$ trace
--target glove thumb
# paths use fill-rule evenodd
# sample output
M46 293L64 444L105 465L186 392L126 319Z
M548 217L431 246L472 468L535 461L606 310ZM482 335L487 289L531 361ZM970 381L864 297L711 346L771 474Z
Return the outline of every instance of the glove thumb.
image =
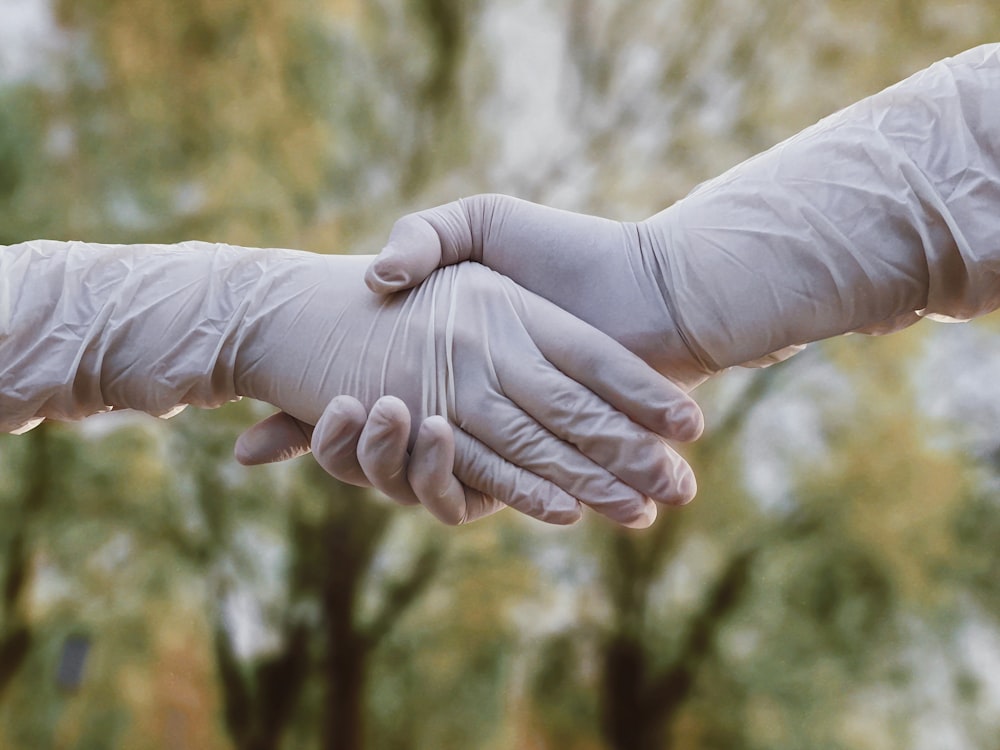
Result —
M398 220L391 231L387 245L368 268L365 278L367 285L376 293L394 292L417 285L439 267L471 260L482 262L486 243L490 236L495 242L498 238L489 231L489 227L502 225L524 203L502 195L485 194L459 200L430 209L406 215Z
M244 465L251 466L287 460L309 453L313 427L283 412L278 412L252 426L240 435L236 443L234 451L237 461Z
M441 241L435 227L421 214L410 214L399 219L393 227L387 244L366 271L365 282L372 291L379 294L386 294L409 288L420 283L442 264ZM440 209L432 209L422 214L434 213Z

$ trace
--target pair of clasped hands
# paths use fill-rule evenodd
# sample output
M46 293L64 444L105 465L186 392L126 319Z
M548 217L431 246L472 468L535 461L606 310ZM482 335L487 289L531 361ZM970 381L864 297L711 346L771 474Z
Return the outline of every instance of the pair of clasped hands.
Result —
M402 504L421 504L442 521L455 525L481 518L507 505L541 520L562 525L579 519L584 505L624 526L646 527L656 518L656 504L683 505L695 497L696 483L691 469L670 443L695 440L703 430L702 412L685 393L715 370L689 348L673 320L656 260L662 250L643 227L556 210L501 195L481 195L404 217L395 224L385 250L365 269L364 280L373 295L383 295L386 305L404 295L428 295L439 319L432 322L421 368L436 367L424 380L441 381L441 388L424 387L416 412L449 415L413 419L410 405L393 395L380 396L368 410L352 395L333 398L314 426L281 411L253 427L240 438L235 452L242 463L257 464L293 457L310 451L330 475L351 485L372 486ZM438 392L450 394L448 404L432 403Z
M201 244L123 246L37 240L0 249L0 432L23 432L45 419L72 420L115 407L167 416L186 404L210 408L245 395L282 410L241 435L235 451L242 463L259 464L311 452L330 475L354 485L372 485L400 503L421 504L442 521L457 525L485 516L505 505L551 523L572 523L586 506L620 524L640 528L653 522L658 504L682 505L696 494L695 476L673 445L699 437L704 418L686 392L726 367L778 362L808 343L849 332L890 333L926 317L964 321L1000 308L1000 43L946 59L824 120L693 190L683 199L642 222L622 222L565 212L498 195L472 197L401 218L377 258Z
M263 297L259 325L318 330L315 355L251 333L235 362L238 392L276 404L284 411L251 428L237 443L238 459L259 464L311 451L330 474L348 483L372 485L402 503L421 503L446 523L460 523L488 515L503 503L547 522L571 523L586 505L624 526L643 527L654 521L656 504L681 505L695 496L696 479L671 442L695 440L703 429L702 413L686 393L709 376L733 365L765 365L790 356L805 343L849 332L890 333L926 317L963 321L1000 308L1000 127L1000 46L993 43L946 59L832 116L698 188L684 199L643 222L626 223L570 213L501 196L482 195L407 216L398 221L378 258L335 258L338 280L302 298L310 279L289 286L276 317L271 295ZM304 360L303 376L290 377L281 364ZM332 328L316 310L340 310ZM328 407L302 401L301 391ZM338 309L335 296L352 300Z

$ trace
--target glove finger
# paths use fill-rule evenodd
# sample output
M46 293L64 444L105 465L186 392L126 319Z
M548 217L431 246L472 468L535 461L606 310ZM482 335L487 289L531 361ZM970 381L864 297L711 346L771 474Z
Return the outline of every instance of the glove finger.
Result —
M519 275L526 261L537 252L546 257L555 246L578 258L579 249L595 245L615 247L620 235L620 223L596 217L573 213L498 194L480 194L404 216L395 223L385 247L366 272L366 283L376 293L389 293L417 285L437 268L470 260L482 263L509 276Z
M546 359L565 374L588 388L609 404L639 424L668 439L687 441L697 439L705 426L700 408L688 395L614 340L558 307L522 290L505 280L514 295L518 296L524 305L521 318L535 345Z
M400 218L393 226L387 244L365 272L365 282L374 293L385 294L411 287L423 280L442 264L441 241L435 227L418 212ZM433 211L442 211L443 215L453 216L457 226L463 221L461 213L452 208L458 204L449 204ZM460 262L468 257L457 256L452 262Z
M497 500L458 482L452 473L455 449L450 426L442 417L432 417L422 424L406 474L418 499L439 519L448 524L466 523L488 516L506 506ZM342 396L333 400L324 412L315 429L312 447L317 461L325 470L340 481L359 486L372 486L359 461L359 454L365 454L368 470L380 485L395 493L390 479L382 474L392 474L391 462L380 461L373 451L359 449L360 438L369 418L360 402L350 397ZM409 419L398 419L399 413L390 408L387 415L380 407L378 412L395 424L388 439L395 444L391 452L405 451Z
M563 525L576 522L580 517L580 503L550 482L506 461L485 445L463 431L449 425L444 418L435 416L427 419L422 425L411 455L408 473L412 487L421 501L440 520L451 525L466 524L493 514L506 506L542 521ZM462 483L451 473L453 464L455 474L460 474L466 483ZM429 470L420 466L424 461L432 464ZM431 455L440 450L440 456Z
M466 432L453 426L453 437L455 444L455 476L468 487L479 492L478 497L467 497L467 522L490 514L502 507L501 503L529 516L551 524L566 525L574 523L581 518L581 505L575 498L544 478L504 459L485 444Z
M502 227L501 215L505 216L522 203L506 196L494 195L479 195L404 216L395 222L386 245L366 271L365 280L371 291L383 294L409 288L424 280L438 267L455 264L468 260L482 261L483 255L483 241L488 227L495 223Z
M244 431L237 440L234 449L234 455L239 463L249 466L259 465L291 459L309 453L313 427L284 412L277 412Z
M407 449L410 430L410 413L404 402L394 396L384 396L376 402L369 413L357 446L357 459L365 475L375 488L400 504L413 505L421 502L408 481L409 455Z
M452 428L442 416L431 416L422 423L412 450L407 475L410 485L422 504L438 519L450 525L464 524L492 514L505 506L497 500L462 484L453 474L455 462L455 443Z
M637 424L580 384L554 370L549 363L540 358L524 358L508 367L505 360L497 363L498 375L505 394L555 436L572 445L599 466L604 468L641 494L658 502L675 505L685 504L693 498L696 487L694 475L687 463L657 435Z
M571 496L620 524L636 527L647 527L656 517L656 506L651 500L585 456L572 445L559 439L501 393L478 394L475 410L461 421L460 427L507 461L551 482ZM478 489L484 489L457 471L460 480ZM501 491L496 496L507 499Z
M367 487L372 485L358 462L358 448L359 440L367 419L366 411L360 402L350 396L338 396L329 403L318 421L312 436L311 446L316 460L325 471L340 481L356 486Z

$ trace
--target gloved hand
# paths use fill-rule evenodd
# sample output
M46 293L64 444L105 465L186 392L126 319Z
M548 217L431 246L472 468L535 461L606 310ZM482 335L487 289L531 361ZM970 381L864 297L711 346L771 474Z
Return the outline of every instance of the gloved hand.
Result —
M493 268L612 336L687 389L729 365L778 361L808 342L852 331L887 334L927 316L943 319L968 319L1000 307L1000 44L980 47L938 64L825 120L694 190L688 197L644 222L626 223L573 214L498 196L478 196L401 218L365 278L373 290L386 293L416 285L438 266L473 260ZM276 434L270 453L281 452Z
M411 483L428 497L431 510L453 524L491 511L497 497L528 514L559 524L577 519L580 501L624 524L647 525L656 513L650 498L667 503L685 502L695 491L689 467L660 437L694 438L701 427L700 411L687 397L614 341L485 267L468 265L442 270L414 292L383 299L369 292L361 278L371 258L321 255L284 250L254 250L196 243L170 246L105 246L39 241L0 249L0 431L16 431L44 418L75 419L115 406L163 415L182 403L211 407L244 394L274 404L301 422L319 424L316 436L326 447L325 421L357 408L363 413L383 395L400 398L381 402L388 415L414 415L422 428L407 435L422 455L436 456L438 434L454 435L454 472L424 478L420 459L408 467L405 453L388 456L397 471L378 478L398 499L416 501ZM376 412L365 430L376 454L380 429Z
M488 265L613 336L659 370L689 388L711 373L797 345L851 331L886 333L928 316L965 320L1000 306L1000 212L1000 44L980 47L941 62L876 95L842 111L696 189L686 198L643 223L622 223L558 211L499 196L479 196L402 218L365 277L372 289L386 293L417 284L436 266L472 260Z

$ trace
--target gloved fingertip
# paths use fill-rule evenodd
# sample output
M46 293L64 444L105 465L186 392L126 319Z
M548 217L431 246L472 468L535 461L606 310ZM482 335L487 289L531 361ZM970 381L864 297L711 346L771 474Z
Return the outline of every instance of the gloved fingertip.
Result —
M420 433L425 434L427 439L432 440L436 443L440 443L449 440L452 436L452 429L450 425L444 417L439 415L434 415L425 418L420 427Z
M465 497L465 516L460 525L465 525L490 516L507 507L505 503L472 488L462 485Z
M325 452L331 444L335 444L347 438L356 437L364 426L367 414L359 402L350 397L344 396L338 396L331 400L325 409L319 420L312 436L311 445L314 452L319 455Z
M257 458L257 454L252 446L253 438L248 436L249 432L245 432L238 437L234 447L234 457L239 464L246 466L255 466L261 463Z
M404 267L392 261L393 250L390 244L382 252L367 268L364 276L366 284L370 290L378 294L387 294L407 288L412 284L410 278Z
M617 513L607 513L608 517L617 524L626 528L635 529L645 529L652 525L657 517L657 511L656 502L646 497L645 501L639 504L630 503L627 507L623 506Z
M444 524L450 526L456 526L465 524L468 519L468 514L464 498L460 504L455 502L455 499L447 495L442 495L433 502L423 502L424 507L439 521Z
M705 426L704 417L700 408L694 401L688 400L679 405L668 410L668 420L671 426L673 434L669 435L670 438L684 442L691 442L701 437Z
M454 455L450 426L441 417L430 417L421 424L413 450L409 468L408 479L418 497L431 514L444 523L452 526L464 524L469 520L468 491L453 475Z
M383 436L401 430L409 433L410 423L410 411L404 402L395 396L383 396L373 406L368 416L368 429L374 435Z
M239 436L234 447L234 456L238 463L245 466L255 466L289 460L310 452L309 440L301 435L290 435L279 432L274 425L263 423L252 427Z
M697 481L691 469L687 469L678 477L676 499L672 504L678 506L686 505L694 499L697 493Z

